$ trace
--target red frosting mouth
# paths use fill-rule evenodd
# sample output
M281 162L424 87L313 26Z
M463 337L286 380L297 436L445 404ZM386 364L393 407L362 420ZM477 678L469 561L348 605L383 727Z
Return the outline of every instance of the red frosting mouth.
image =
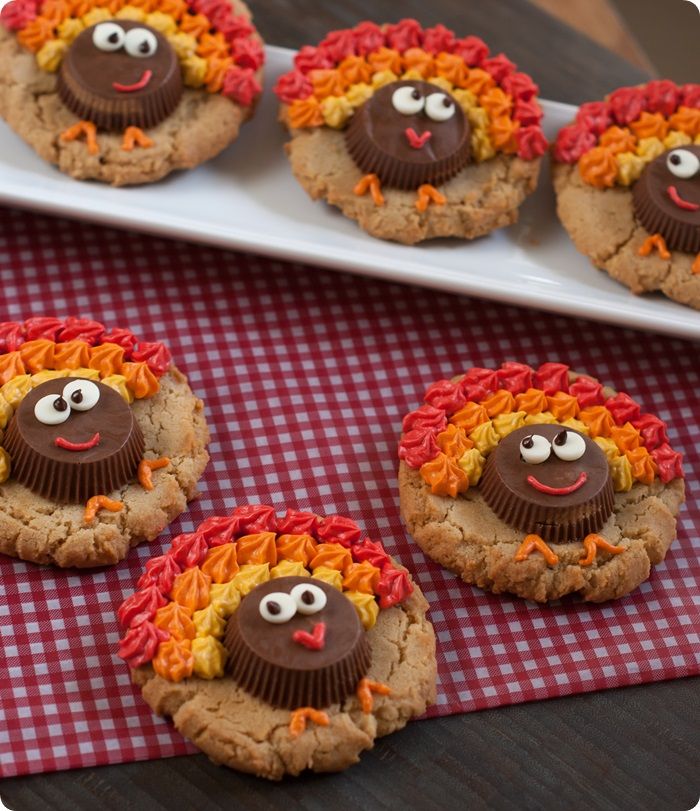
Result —
M121 84L117 82L113 82L112 86L116 91L125 93L138 91L144 89L149 83L153 74L151 70L147 68L144 72L140 80L134 84L128 85Z
M325 623L319 622L314 627L312 633L302 630L298 630L293 633L292 637L295 642L302 645L310 650L322 650L325 645L325 632L326 628Z
M98 445L100 441L100 435L98 431L90 440L79 443L75 443L62 437L57 437L54 444L58 447L67 450L77 452L88 450Z
M685 200L679 194L675 186L671 185L667 190L668 195L674 204L680 208L691 211L696 211L700 208L700 204Z
M581 472L578 478L573 484L563 487L556 488L542 483L532 475L527 476L527 481L532 487L541 492L550 495L564 495L572 493L579 489L587 481L587 473Z
M405 130L405 134L411 147L415 149L420 149L429 141L432 136L432 132L428 130L424 131L421 135L418 135L413 128L410 127Z

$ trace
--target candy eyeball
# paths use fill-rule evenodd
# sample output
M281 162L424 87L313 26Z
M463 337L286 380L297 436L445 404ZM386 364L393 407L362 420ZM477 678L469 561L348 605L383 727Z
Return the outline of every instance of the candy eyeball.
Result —
M37 420L43 424L48 425L56 425L64 423L69 417L71 413L71 408L68 402L62 395L50 394L39 399L36 403L34 409L34 414Z
M124 44L125 50L130 56L141 58L151 56L156 53L158 45L157 39L153 33L145 28L138 27L130 30L126 33Z
M94 30L92 38L94 46L99 50L106 52L111 52L119 50L124 44L125 40L125 32L121 26L113 22L104 22L97 25Z
M432 93L427 98L425 104L425 111L427 116L432 120L438 122L443 122L449 120L455 115L456 109L454 101L444 93Z
M570 431L563 430L555 436L552 442L552 448L556 456L563 461L574 461L579 459L584 455L586 448L585 440L580 434Z
M264 597L261 601L259 607L259 611L262 618L268 622L275 624L282 624L287 622L293 618L297 611L297 602L290 594L282 592L272 592Z
M87 411L91 409L96 405L100 398L100 391L98 386L90 380L74 380L67 384L63 389L62 396L65 401L70 404L70 409L78 411Z
M308 615L316 613L320 611L325 607L327 600L326 594L318 585L302 583L291 589L290 596L294 599L297 610L300 614Z
M666 165L668 170L675 176L681 179L689 179L696 175L700 169L700 158L692 152L685 149L679 148L671 151L666 159Z
M532 434L523 438L520 443L520 453L523 460L530 464L540 464L546 461L550 457L551 451L551 444L544 436L537 434Z
M403 115L409 116L418 114L423 110L425 103L425 98L417 88L409 86L403 86L395 90L392 96L392 105L396 111Z

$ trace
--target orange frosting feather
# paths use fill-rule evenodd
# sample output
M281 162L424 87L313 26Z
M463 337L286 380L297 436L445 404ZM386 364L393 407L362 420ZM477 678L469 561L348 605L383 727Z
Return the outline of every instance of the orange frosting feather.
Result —
M54 369L54 360L56 344L52 341L47 339L38 339L24 343L18 350L25 366L27 371L33 374L48 369Z
M220 546L211 548L207 553L206 557L200 568L202 572L210 577L213 583L220 584L227 583L232 580L239 570L236 546L234 543L227 543Z
M610 437L614 422L612 415L604 406L592 406L580 411L578 419L586 425L589 429L591 438L602 437Z
M629 450L633 450L641 445L641 436L638 430L627 421L623 426L613 426L611 429L610 437L615 443L620 451L624 453Z
M293 101L288 108L288 115L290 127L295 128L304 128L324 125L324 120L319 101L313 95L305 99L298 99Z
M557 391L554 395L547 396L547 403L548 409L558 421L562 422L577 417L579 413L580 408L576 397L561 391Z
M583 180L596 188L605 189L613 186L617 175L617 162L614 154L609 148L597 146L583 154L579 161L579 172Z
M547 397L543 391L539 389L531 388L524 392L516 395L515 400L516 405L514 410L526 412L529 415L542 413L547 410L548 406Z
M278 560L288 560L301 562L306 568L316 553L317 547L317 543L310 535L302 534L282 534L277 539L277 550Z
M469 484L468 477L455 461L443 453L439 453L434 459L423 464L420 469L421 478L430 486L432 494L455 497L457 493L467 491Z
M463 429L453 424L449 424L445 430L437 435L436 441L441 450L448 456L453 458L458 459L468 450L474 447L474 443L467 437Z
M653 481L658 468L652 457L644 446L639 447L626 451L625 454L630 463L632 470L632 474L635 479L645 484L650 485Z
M55 344L54 357L55 369L75 369L88 367L90 355L90 347L86 342L78 340L64 342Z
M194 664L194 657L191 651L191 643L189 639L181 640L172 639L160 644L156 655L152 661L152 665L156 673L163 678L173 682L178 682L192 675Z
M161 629L169 632L172 638L177 640L194 639L196 635L196 627L192 621L190 613L188 609L176 602L170 602L157 610L154 620L155 626Z
M209 596L211 580L210 576L204 573L199 568L195 567L185 571L175 578L171 592L171 598L186 608L190 613L206 607L209 603Z
M485 408L482 404L470 401L461 409L452 415L449 422L463 429L466 434L470 433L479 425L489 421L489 417Z
M136 399L142 399L152 396L158 392L159 388L159 383L157 378L145 362L124 362L122 365L121 373L126 379L126 385L133 394Z
M352 556L350 550L339 544L329 543L322 543L317 546L316 553L310 562L312 570L322 566L340 571L345 571L352 563Z
M106 377L113 374L121 374L121 371L124 359L124 349L116 344L107 342L98 346L92 347L89 352L90 356L88 367L97 370L102 378Z
M237 559L240 564L261 564L268 563L271 567L276 565L277 561L277 550L275 542L276 536L274 532L261 532L240 537L237 541Z
M361 561L363 562L350 564L345 570L343 581L343 588L347 590L357 591L369 594L375 594L376 590L381 574L380 569L374 566L368 561Z
M383 47L381 47L376 51L367 55L367 60L373 73L387 71L391 71L399 76L402 72L402 63L401 56L396 50Z
M513 412L515 404L514 397L510 391L503 389L499 389L481 403L490 419L501 414Z
M668 132L669 126L668 122L661 113L651 113L643 111L637 121L631 123L630 127L635 134L639 139L651 137L656 137L663 141Z

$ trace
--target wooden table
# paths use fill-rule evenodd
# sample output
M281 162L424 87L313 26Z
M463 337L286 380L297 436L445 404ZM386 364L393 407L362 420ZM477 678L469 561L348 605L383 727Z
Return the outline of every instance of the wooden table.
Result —
M697 803L700 792L700 679L686 679L412 723L406 730L378 741L373 751L363 754L361 764L339 775L307 775L278 785L213 766L203 755L11 779L0 784L1 799L14 811L33 809L184 809L301 807L310 809L447 808L540 809L629 809L687 811ZM617 86L643 81L645 74L521 0L491 0L474 4L459 0L432 0L428 14L418 0L397 4L387 0L333 0L259 0L254 4L257 23L266 42L292 47L318 41L327 30L353 25L361 19L394 20L398 15L415 17L425 24L443 23L459 32L481 35L496 53L502 49L540 84L542 97L573 103L596 99Z

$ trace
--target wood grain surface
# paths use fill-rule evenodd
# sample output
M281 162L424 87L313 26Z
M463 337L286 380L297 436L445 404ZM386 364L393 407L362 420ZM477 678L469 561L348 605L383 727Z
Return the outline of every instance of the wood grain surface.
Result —
M472 809L535 810L688 811L700 798L700 682L697 678L596 693L414 723L404 731L377 742L375 749L363 755L361 764L339 775L307 776L274 784L215 767L202 755L4 780L0 785L1 800L14 811L41 809L169 809L319 809ZM543 97L574 103L600 97L617 86L644 81L646 74L522 0L434 0L430 3L351 0L342 3L319 0L257 0L252 6L266 42L293 47L319 40L328 29L351 25L362 19L390 20L412 15L425 24L444 23L462 34L473 33L484 37L495 52L503 50L540 84Z

